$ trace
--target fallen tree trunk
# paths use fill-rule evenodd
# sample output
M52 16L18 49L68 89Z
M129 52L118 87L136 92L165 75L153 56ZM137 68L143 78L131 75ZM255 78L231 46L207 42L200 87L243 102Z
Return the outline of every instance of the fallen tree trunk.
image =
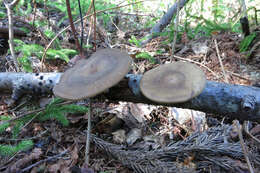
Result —
M186 108L203 111L204 112L217 114L224 117L225 116L233 119L246 120L260 120L260 88L256 87L237 85L233 85L211 81L207 81L206 86L202 93L198 96L184 103L172 104L163 104L167 106ZM47 93L51 93L53 88L59 81L61 73L41 73L37 74L33 73L0 73L0 87L1 91L6 90L13 91L12 98L15 102L19 97L25 93L40 94ZM137 75L129 74L117 85L109 89L109 92L102 94L102 97L97 96L97 98L103 100L106 98L113 102L120 101L124 101L136 103L143 103L157 105L163 105L147 99L141 93L139 89L139 83L142 75Z

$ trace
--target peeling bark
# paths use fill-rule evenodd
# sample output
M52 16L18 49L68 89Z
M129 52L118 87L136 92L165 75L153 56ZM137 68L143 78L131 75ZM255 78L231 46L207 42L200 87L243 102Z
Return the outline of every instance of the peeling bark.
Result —
M199 110L204 112L217 114L217 115L229 117L233 119L246 120L260 120L260 88L256 87L237 85L233 85L211 81L207 81L206 86L202 93L198 96L184 103L172 104L163 104L164 105ZM12 98L15 102L24 94L33 94L52 93L52 89L59 81L61 73L37 73L39 74L31 73L0 73L0 87L1 91L6 90L12 91ZM139 84L142 75L137 75L129 74L114 87L110 88L108 92L96 97L102 101L108 98L111 102L124 101L136 103L143 103L157 105L162 105L162 104L156 103L144 97L140 91Z

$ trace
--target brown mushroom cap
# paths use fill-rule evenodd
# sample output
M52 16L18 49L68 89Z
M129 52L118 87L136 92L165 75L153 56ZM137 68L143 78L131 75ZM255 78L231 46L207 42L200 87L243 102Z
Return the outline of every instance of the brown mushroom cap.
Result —
M60 80L58 84L54 88L54 94L62 98L70 100L78 100L95 96L100 93L116 84L127 74L130 69L131 59L128 54L119 50L115 49L102 49L93 54L90 58L78 61L73 67L69 69L62 75Z
M142 78L140 82L140 89L144 96L153 101L161 103L175 103L184 102L199 95L204 88L206 83L206 79L205 75L201 69L197 66L193 64L185 62L177 62L173 63L161 65L145 73Z

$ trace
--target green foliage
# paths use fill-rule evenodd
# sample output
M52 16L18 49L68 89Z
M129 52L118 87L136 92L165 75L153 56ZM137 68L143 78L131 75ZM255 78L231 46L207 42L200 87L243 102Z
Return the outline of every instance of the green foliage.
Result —
M5 131L7 127L9 127L10 124L8 123L2 123L4 124L0 124L0 133L4 132ZM0 122L3 121L5 121L11 119L11 117L9 116L0 116Z
M35 116L33 115L28 115L28 116L21 118L15 121L14 120L14 125L12 129L12 138L15 139L18 137L22 127L30 121L31 121L31 119Z
M239 50L240 52L244 52L247 51L252 42L256 36L257 35L254 31L254 33L252 33L244 38L241 42L239 46Z
M77 51L70 49L63 49L57 50L53 49L49 49L46 54L47 55L47 59L60 59L66 61L68 63L70 59L69 60L69 56L76 55L77 53Z
M88 111L88 108L84 107L86 106L81 106L73 104L57 106L57 104L61 102L63 100L56 98L46 107L45 111L41 112L37 117L38 120L43 121L48 120L52 120L54 119L61 123L63 126L67 126L69 125L69 121L67 119L65 115L67 113L84 113Z
M53 9L54 8L63 14L65 14L65 16L61 18L58 24L60 24L66 19L68 19L66 3L66 0L60 0L58 1L47 1L47 6ZM96 0L95 3L95 7L96 11L103 10L109 8L115 7L116 5L110 3L110 1L98 0ZM76 16L78 19L79 15L78 1L70 1L71 12L72 14L73 20L76 20ZM82 13L84 16L87 12L91 1L81 0L80 1ZM102 18L105 24L107 24L110 19L110 17L113 15L108 15L104 13L103 13L96 16Z
M140 52L142 53L138 53L136 56L136 58L142 58L147 59L150 63L155 64L156 62L156 61L153 56L152 57L149 53L145 52Z
M136 37L132 35L130 39L129 38L129 43L131 43L137 46L137 47L141 47L141 42L139 39L138 41Z
M43 121L50 120L56 120L62 124L64 126L65 126L69 125L69 121L67 119L65 115L67 113L86 113L88 110L88 108L84 106L74 105L76 104L62 105L56 105L58 104L62 102L63 102L63 100L58 98L56 98L52 100L43 112L41 112L36 115L32 114L22 118L14 121L14 125L12 129L12 135L14 139L17 138L22 127L33 118L37 116L37 120ZM17 145L0 145L0 155L3 156L10 156L16 153L16 152L28 150L28 149L32 148L33 144L34 143L30 140L24 140L26 141L22 141ZM0 133L4 131L9 125L9 123L4 123L0 125ZM1 115L0 120L8 120L12 117L6 116L2 116Z
M28 0L20 0L16 7L17 8L14 8L15 15L16 14L20 16L22 16L30 14L34 11L33 10L31 2Z
M6 13L2 11L0 11L0 18L5 18L6 17Z
M46 36L50 39L54 38L56 34L55 32L54 32L50 29L46 29L44 32L45 36ZM54 42L54 44L53 44L56 48L61 49L61 45L60 47L61 44L59 40L60 39L55 39Z
M31 63L29 59L31 56L35 56L39 58L41 58L43 54L44 50L44 49L41 45L35 44L27 44L20 40L15 39L14 41L16 45L15 50L17 53L18 51L22 52L22 56L18 58L19 63L21 63L25 71L29 72L33 72L32 71ZM67 62L69 61L69 56L73 56L77 54L77 51L70 49L58 49L60 50L54 49L49 49L46 54L48 56L45 58L50 59L59 59L63 60Z
M4 132L9 126L11 124L7 123L4 123L0 125L0 133Z
M26 151L33 147L33 141L31 140L23 140L25 141L21 141L19 144L15 145L4 145L0 144L0 155L3 156L11 156L20 151Z
M24 126L25 122L23 121L17 121L14 126L12 130L12 138L14 139L18 137L19 133L20 132L22 127Z

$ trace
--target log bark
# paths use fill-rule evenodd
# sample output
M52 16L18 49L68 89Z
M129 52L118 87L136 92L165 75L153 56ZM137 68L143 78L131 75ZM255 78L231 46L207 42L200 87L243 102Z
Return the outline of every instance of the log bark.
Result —
M233 119L246 120L260 121L260 88L251 86L233 85L211 81L207 81L206 86L202 93L198 96L184 103L172 104L163 104L163 105L198 110L208 113L213 113L222 117L228 117ZM25 93L34 94L51 93L53 88L59 81L61 73L42 73L38 74L32 73L0 73L0 91L6 90L13 91L12 98L15 101ZM106 98L112 102L123 101L137 103L143 103L157 105L162 105L145 98L140 91L139 86L142 75L137 75L129 74L115 86L109 89L109 91L98 96L96 98L104 102Z

